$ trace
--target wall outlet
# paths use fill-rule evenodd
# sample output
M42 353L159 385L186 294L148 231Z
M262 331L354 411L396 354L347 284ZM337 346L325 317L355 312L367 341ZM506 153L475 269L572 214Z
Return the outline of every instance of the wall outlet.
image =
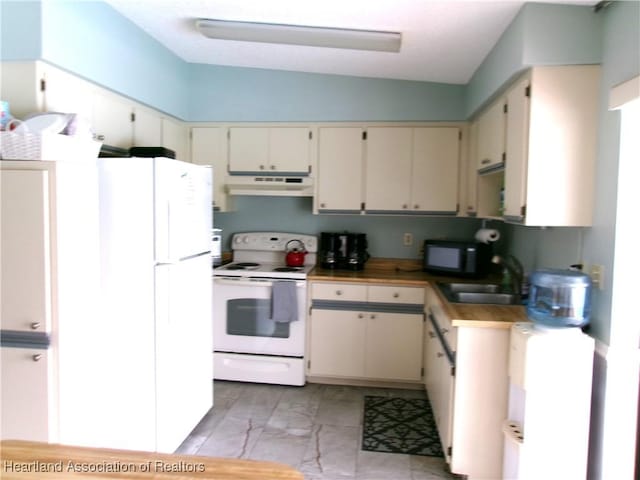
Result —
M592 280L592 284L596 287L603 291L604 287L604 265L592 264L589 268L588 272Z
M405 246L409 246L413 245L413 237L412 233L404 233L403 238L403 243Z

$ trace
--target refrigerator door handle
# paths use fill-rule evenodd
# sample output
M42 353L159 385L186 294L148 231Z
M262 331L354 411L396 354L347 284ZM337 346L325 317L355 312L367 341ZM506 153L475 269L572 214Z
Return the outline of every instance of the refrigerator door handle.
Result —
M211 251L203 252L196 254L176 259L165 259L157 260L156 263L157 266L170 265L175 265L180 263L186 261L204 256L211 256Z

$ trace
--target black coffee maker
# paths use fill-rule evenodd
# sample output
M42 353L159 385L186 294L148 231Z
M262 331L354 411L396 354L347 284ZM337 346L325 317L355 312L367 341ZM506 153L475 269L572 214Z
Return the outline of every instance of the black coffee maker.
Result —
M334 269L362 270L369 257L367 250L368 246L366 234L343 232L339 233L329 232L321 232L320 239L320 263L323 268Z

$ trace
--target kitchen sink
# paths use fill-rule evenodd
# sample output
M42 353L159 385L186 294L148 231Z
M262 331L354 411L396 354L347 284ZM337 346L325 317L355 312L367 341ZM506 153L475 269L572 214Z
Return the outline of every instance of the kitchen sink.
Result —
M500 292L500 285L494 284L472 283L444 282L436 282L437 286L449 301L453 303L486 304L509 305L519 304L520 300L518 295L512 293Z

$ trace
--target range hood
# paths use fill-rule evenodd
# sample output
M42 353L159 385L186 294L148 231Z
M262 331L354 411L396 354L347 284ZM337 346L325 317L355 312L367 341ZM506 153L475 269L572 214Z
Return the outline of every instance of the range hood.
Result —
M286 196L309 197L313 196L313 178L306 176L257 176L231 175L226 177L225 183L228 193L232 195L276 196Z

